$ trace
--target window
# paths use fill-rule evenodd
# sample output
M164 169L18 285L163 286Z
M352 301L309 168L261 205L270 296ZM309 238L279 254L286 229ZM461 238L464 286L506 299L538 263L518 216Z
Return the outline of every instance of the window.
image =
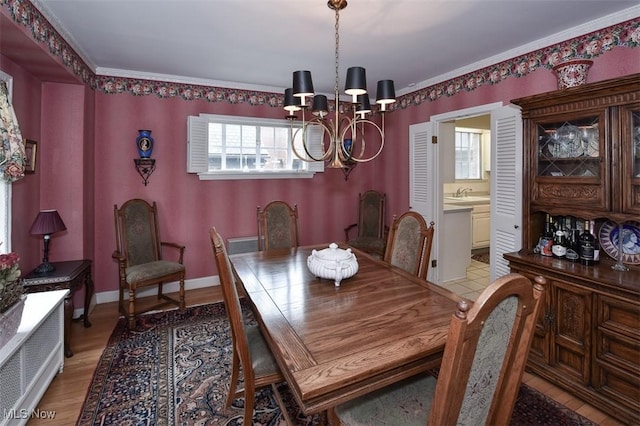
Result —
M295 156L291 147L292 134L298 140L302 135L295 131L301 127L300 122L291 122L283 120L201 114L197 117L193 116L188 117L188 159L187 172L198 173L201 180L216 179L243 179L312 177L314 172L323 171L323 163L302 161Z
M469 131L465 129L459 129L457 128L455 132L455 179L465 180L476 179L482 179L482 162L481 141L482 133L477 131Z

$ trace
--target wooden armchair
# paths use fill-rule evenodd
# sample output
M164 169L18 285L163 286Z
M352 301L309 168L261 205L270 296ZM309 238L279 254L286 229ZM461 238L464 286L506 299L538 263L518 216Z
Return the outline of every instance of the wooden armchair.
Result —
M299 247L298 230L298 215L297 204L292 208L285 201L272 201L262 210L258 205L257 210L258 236L258 251L264 251L276 249Z
M470 309L470 302L461 301L452 317L440 369L437 379L430 375L421 374L345 403L328 412L332 424L359 425L372 424L436 426L459 425L508 425L516 400L539 312L543 304L546 279L537 276L534 283L524 276L513 273L499 278L486 288Z
M114 215L117 247L112 256L118 263L119 273L119 309L122 314L129 319L129 327L133 328L135 324L135 315L155 309L170 304L174 304L183 310L185 306L184 280L185 274L185 268L183 264L183 256L185 247L176 243L160 241L157 207L155 202L151 205L143 199L133 199L126 202L119 208L114 204ZM136 292L139 288L158 285L157 299L162 301L145 309L137 309L136 304ZM163 284L170 281L179 281L179 301L173 298L163 294ZM177 261L162 260L162 246L177 249ZM125 305L124 294L125 289L128 293L128 303Z
M385 252L386 238L387 230L385 224L386 195L380 192L373 190L369 190L359 195L359 202L358 223L352 224L345 228L345 240L349 245L371 254L378 256L382 258ZM357 227L358 232L356 238L350 238L350 231Z
M421 214L411 211L403 213L399 218L394 216L392 226L389 232L386 247L385 254L383 260L408 272L421 278L426 279L429 266L429 262L434 232L434 224L432 221L428 228L426 222Z

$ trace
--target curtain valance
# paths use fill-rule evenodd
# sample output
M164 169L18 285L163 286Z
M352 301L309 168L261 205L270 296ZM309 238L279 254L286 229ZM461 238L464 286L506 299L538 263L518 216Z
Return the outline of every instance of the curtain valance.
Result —
M0 81L0 138L1 142L0 151L0 178L9 182L13 182L20 179L24 176L26 160L24 144L15 112L9 100L7 87L5 81Z

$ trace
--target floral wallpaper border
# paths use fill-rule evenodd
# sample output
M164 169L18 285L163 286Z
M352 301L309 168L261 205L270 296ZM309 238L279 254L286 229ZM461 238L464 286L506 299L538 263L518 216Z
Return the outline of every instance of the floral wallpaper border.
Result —
M56 57L79 78L93 89L108 94L128 93L134 96L156 95L160 98L170 98L179 97L184 100L205 100L209 102L227 102L231 104L249 103L251 105L267 105L271 107L282 107L283 94L208 86L118 77L95 75L68 43L54 28L29 0L0 0L1 4L8 9L14 21L29 29L34 40L48 47L49 52ZM441 98L452 96L460 92L470 92L481 86L497 84L508 78L525 76L539 68L551 68L561 62L573 59L591 59L617 47L627 47L636 48L640 46L640 17L543 48L419 90L398 97L397 101L391 109L403 109Z

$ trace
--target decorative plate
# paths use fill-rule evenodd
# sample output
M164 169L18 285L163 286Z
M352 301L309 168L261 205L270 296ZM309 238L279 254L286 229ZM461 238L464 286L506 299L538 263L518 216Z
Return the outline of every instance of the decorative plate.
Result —
M640 264L640 222L632 221L628 221L623 224L622 247L623 247L622 258L623 263L632 264ZM600 229L599 236L600 244L605 252L614 259L617 260L620 240L618 224L611 221L606 221Z
M554 157L559 158L569 158L578 157L583 154L582 140L580 131L578 127L567 123L559 128L556 133L557 142L555 148Z
M599 157L599 135L597 127L584 132L588 135L583 139L584 143L583 150L585 156L594 157Z

